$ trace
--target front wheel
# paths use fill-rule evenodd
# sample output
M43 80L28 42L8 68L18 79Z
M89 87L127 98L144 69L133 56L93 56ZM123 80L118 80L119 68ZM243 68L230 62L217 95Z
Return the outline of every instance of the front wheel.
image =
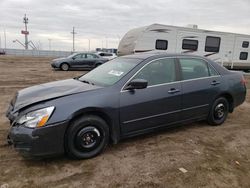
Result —
M69 65L66 63L64 63L60 66L61 70L66 71L70 70L69 69Z
M222 97L216 99L211 107L207 120L210 125L221 125L226 120L229 110L229 104L226 98Z
M101 118L97 116L89 115L78 119L72 123L69 128L66 135L66 144L65 148L68 155L73 158L80 159L86 159L91 158L97 155L103 151L107 145L109 140L109 129L107 123Z

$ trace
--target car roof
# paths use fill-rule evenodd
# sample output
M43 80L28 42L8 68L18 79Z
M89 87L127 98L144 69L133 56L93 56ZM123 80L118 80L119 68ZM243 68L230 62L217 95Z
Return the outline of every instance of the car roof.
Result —
M143 53L137 53L135 54L122 56L122 57L127 58L144 59L153 58L170 57L190 57L199 58L208 59L204 57L191 54L172 53L160 52L145 52Z
M215 62L205 57L191 54L182 53L174 53L172 54L164 52L146 52L142 53L139 53L131 55L121 56L122 58L139 59L142 61L146 60L153 60L158 58L169 57L186 57L191 58L202 59L210 63L208 64L212 64L220 74L227 74L231 72L226 69L226 68Z

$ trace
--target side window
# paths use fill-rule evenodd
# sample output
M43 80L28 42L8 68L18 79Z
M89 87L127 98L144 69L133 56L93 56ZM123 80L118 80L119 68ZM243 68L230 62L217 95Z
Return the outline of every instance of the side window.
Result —
M198 47L198 40L183 39L182 45L182 49L186 49L190 50L197 51Z
M78 54L73 57L76 59L81 59L83 57L81 56L85 54Z
M87 54L87 59L92 59L96 58L96 56L92 54Z
M244 48L248 48L249 46L249 42L247 41L243 41L242 46Z
M202 60L197 59L185 58L181 58L180 60L179 58L182 74L183 80L193 79L198 78L204 77L208 77L209 75L208 67L206 62Z
M221 39L220 37L216 37L208 36L206 37L205 50L207 52L219 52L220 47L220 43Z
M135 79L144 79L148 81L148 86L150 86L160 84L169 83L175 81L176 81L175 66L175 60L171 58L165 58L167 59L162 59L156 60L147 65L139 72L137 74L134 78Z
M240 55L240 60L247 60L248 58L248 52L241 52Z
M159 50L167 50L168 46L168 41L166 40L156 40L155 48Z
M219 75L211 65L208 65L208 69L209 69L210 76L214 76Z

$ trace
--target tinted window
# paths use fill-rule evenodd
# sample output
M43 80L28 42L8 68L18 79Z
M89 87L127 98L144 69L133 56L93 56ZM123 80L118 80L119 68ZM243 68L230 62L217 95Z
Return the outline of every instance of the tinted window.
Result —
M153 62L152 62L144 67L134 78L134 79L138 78L139 79L144 79L148 81L148 86L154 85L167 83L172 82L176 80L175 69L175 63L174 59L167 58L165 59L160 59Z
M249 46L249 42L247 41L243 41L242 46L244 48L248 48Z
M208 77L209 75L207 64L205 61L197 59L191 59L187 58L187 59L184 58L179 60L180 62L182 73L183 80L193 79L198 78L204 77Z
M198 40L183 39L182 45L182 49L194 50L195 52L198 48Z
M168 41L166 40L156 40L156 43L155 48L159 50L167 50L168 46Z
M221 38L217 37L207 36L206 38L205 51L208 52L219 52L220 46L220 42Z
M240 60L247 60L248 58L248 52L241 52L240 55Z

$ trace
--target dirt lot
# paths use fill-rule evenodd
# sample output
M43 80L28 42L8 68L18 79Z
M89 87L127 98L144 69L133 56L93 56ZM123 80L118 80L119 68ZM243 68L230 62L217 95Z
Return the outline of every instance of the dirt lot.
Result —
M124 141L116 145L109 146L103 154L93 159L78 161L71 160L64 157L42 160L28 160L23 158L11 147L6 144L6 138L9 127L9 121L4 117L9 101L17 90L36 84L73 77L85 73L78 71L67 72L53 71L50 67L49 58L30 58L0 57L0 188L4 183L6 187L124 187L215 187L250 187L250 94L250 76L246 77L248 81L248 92L247 101L242 105L236 109L234 113L229 115L228 120L222 126L216 127L209 126L204 122L196 123L169 130L159 133L138 137ZM181 167L187 170L186 174L180 171Z

